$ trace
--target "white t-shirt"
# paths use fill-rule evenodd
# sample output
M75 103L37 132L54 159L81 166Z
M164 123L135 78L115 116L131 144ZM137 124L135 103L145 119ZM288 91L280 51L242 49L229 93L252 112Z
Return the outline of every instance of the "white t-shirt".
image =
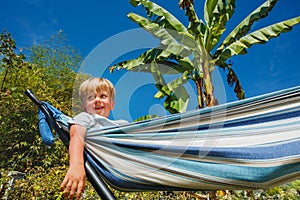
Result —
M127 124L129 123L125 120L111 120L105 117L101 116L97 114L90 114L86 112L82 112L80 113L70 120L68 122L70 125L75 124L80 125L84 127L88 130L96 128L111 127L115 127ZM85 137L85 136L86 135L82 136Z

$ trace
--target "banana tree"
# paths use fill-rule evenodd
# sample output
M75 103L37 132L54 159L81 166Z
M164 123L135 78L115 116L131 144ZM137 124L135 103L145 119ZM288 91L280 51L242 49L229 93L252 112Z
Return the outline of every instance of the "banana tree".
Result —
M259 20L267 16L278 0L267 0L240 22L227 36L223 36L227 23L231 18L235 11L236 0L206 0L204 6L204 21L199 19L194 9L194 0L180 0L179 7L184 11L190 23L186 26L182 23L168 11L150 0L129 0L133 7L142 6L146 12L146 17L133 13L128 14L129 19L136 23L155 37L159 39L160 45L156 48L149 49L133 60L128 60L118 63L110 68L111 72L117 69L125 69L130 71L151 73L155 81L158 92L154 95L155 98L165 98L164 107L171 113L185 112L190 99L185 84L190 80L194 82L196 86L198 101L198 107L212 106L216 104L217 100L214 95L214 86L212 80L212 73L217 66L227 71L227 82L234 90L238 99L245 98L244 91L238 78L231 66L230 57L238 55L246 54L248 48L255 44L263 44L285 32L292 30L292 27L300 22L300 16L270 25L261 29L250 32L253 24ZM165 76L169 74L178 74L174 80L167 82ZM221 37L226 39L221 41Z

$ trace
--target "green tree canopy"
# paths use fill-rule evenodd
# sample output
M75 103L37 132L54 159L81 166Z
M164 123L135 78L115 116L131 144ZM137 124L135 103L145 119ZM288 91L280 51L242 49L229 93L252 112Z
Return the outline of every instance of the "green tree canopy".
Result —
M273 38L277 37L282 33L292 30L292 27L300 22L300 16L280 22L255 30L252 29L254 23L266 17L279 0L267 0L263 3L240 22L228 35L224 35L228 22L235 12L236 4L236 0L206 0L204 3L204 14L203 19L199 18L194 8L194 1L188 0L180 0L179 4L180 8L184 10L189 22L186 26L168 11L150 0L129 0L134 7L140 6L144 8L146 16L142 16L132 12L127 15L130 19L155 37L161 41L158 47L148 50L135 59L121 62L111 67L111 71L118 69L124 69L137 72L144 72L151 73L155 81L158 91L155 95L155 98L165 98L164 106L170 113L185 112L190 98L184 85L190 80L194 82L197 90L198 107L213 106L218 102L214 95L214 85L212 81L212 73L217 66L227 71L227 81L230 86L234 87L234 91L239 99L245 98L244 91L237 75L231 67L232 64L229 59L233 56L246 54L248 48L256 44L264 44ZM177 74L178 76L174 80L167 82L165 76L169 74Z
M36 44L28 49L27 61L24 55L20 56L17 52L15 42L9 33L5 32L2 35L1 46L6 46L2 50L2 69L0 75L2 81L3 88L0 94L1 96L0 102L1 116L0 115L1 126L0 130L1 144L0 151L6 153L1 155L1 168L8 168L21 171L34 166L54 166L62 161L66 162L66 153L65 148L58 139L56 143L52 148L47 148L41 141L38 129L37 108L24 93L26 89L31 89L42 101L48 101L71 116L73 85L77 74L75 70L80 66L82 60L77 50L67 44L65 36L61 31L42 44ZM4 44L8 41L11 45ZM50 153L55 151L56 153Z

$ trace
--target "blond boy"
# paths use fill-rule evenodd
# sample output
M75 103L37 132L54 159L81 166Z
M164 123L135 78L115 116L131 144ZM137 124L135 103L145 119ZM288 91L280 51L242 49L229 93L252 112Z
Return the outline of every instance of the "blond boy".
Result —
M120 125L128 123L124 120L114 121L108 120L110 112L114 107L115 90L112 84L109 80L102 78L90 78L81 84L79 91L79 93L83 108L85 111L75 116L69 123L71 124L70 131L70 140L69 149L70 165L69 169L61 185L61 190L65 191L65 195L72 199L73 199L76 192L76 198L80 199L81 195L84 190L86 179L86 175L84 167L84 158L83 154L84 146L84 139L88 129L95 127L101 127L111 125Z

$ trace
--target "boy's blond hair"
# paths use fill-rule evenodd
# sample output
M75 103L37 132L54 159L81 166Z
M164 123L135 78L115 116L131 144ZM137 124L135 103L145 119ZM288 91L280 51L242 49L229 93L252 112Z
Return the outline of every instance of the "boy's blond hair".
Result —
M116 93L113 84L108 80L104 78L90 78L82 83L79 90L80 99L83 104L86 100L86 99L91 93L105 91L110 95L111 100L113 100L114 101Z

